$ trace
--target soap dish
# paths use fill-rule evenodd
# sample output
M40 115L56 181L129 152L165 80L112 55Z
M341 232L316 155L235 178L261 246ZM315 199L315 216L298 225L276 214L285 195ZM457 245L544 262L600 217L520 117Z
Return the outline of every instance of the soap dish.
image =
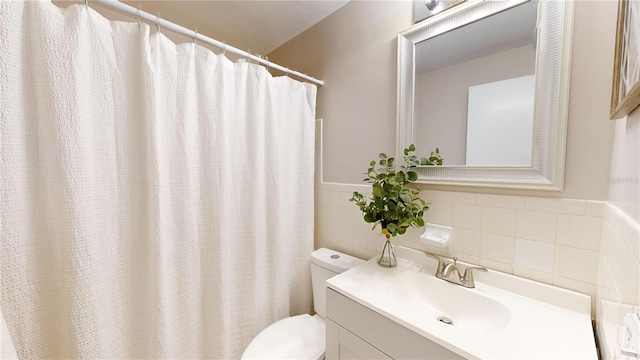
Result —
M439 225L430 223L425 224L425 231L420 237L420 242L426 246L431 247L440 251L444 251L449 252L451 248L450 239L452 228L448 226Z

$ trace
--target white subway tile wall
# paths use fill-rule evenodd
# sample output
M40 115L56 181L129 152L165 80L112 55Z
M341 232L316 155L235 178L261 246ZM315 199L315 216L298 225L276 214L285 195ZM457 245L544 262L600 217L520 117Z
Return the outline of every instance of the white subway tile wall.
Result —
M516 210L507 208L499 208L487 206L482 206L482 223L481 230L486 233L499 234L512 237L515 235L516 217Z
M429 206L429 211L425 220L428 222L434 223L442 225L451 226L453 221L453 204L448 202L440 201L432 201Z
M596 251L600 251L600 246L602 234L602 218L576 215L561 215L558 215L558 231L556 236L558 244L576 247L580 247L587 248Z
M595 285L597 278L597 274L599 258L599 253L596 251L561 245L555 245L554 277L560 277L572 279Z
M509 264L513 263L514 255L514 236L507 236L485 232L484 228L481 234L480 253L481 260L488 260L505 264Z
M469 230L457 227L452 230L452 237L456 240L453 244L453 251L458 253L462 253L466 255L478 257L480 256L481 237L481 231Z
M624 333L624 315L630 312L640 313L640 224L611 203L606 203L602 209L596 209L591 213L604 212L601 235L600 261L599 263L596 302L597 330L603 359L617 359L624 358L619 349L623 345L622 340Z
M522 210L517 210L516 215L516 237L524 239L553 243L556 236L557 218L557 214L546 212Z
M489 268L584 293L595 298L596 284L603 223L604 202L569 199L553 199L519 196L510 196L427 190L423 190L421 197L431 203L425 221L441 225L452 226L452 253L442 255L455 256L462 261L483 265ZM331 248L366 259L375 256L379 228L372 232L370 224L365 223L358 208L348 200L356 190L368 196L372 190L369 185L319 183L317 190L316 246ZM418 241L423 229L411 229L407 234L397 237L396 243L421 250L427 249Z
M481 230L482 223L482 219L481 206L475 205L455 203L453 205L453 226L464 229L475 230Z
M536 241L516 238L514 248L514 265L523 268L549 274L553 274L554 262L554 245L548 242Z
M523 209L525 201L523 197L515 196L496 195L486 194L477 194L477 200L478 198L477 204L483 206L487 206L503 208L516 209Z
M564 214L586 215L586 200L566 199L545 198L527 197L525 199L525 209L530 210Z

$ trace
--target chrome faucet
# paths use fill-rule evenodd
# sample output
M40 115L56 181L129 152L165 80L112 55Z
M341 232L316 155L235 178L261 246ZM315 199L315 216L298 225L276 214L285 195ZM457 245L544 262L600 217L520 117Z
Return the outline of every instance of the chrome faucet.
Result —
M438 265L435 276L440 279L444 280L469 288L474 288L475 284L473 274L474 270L485 272L489 271L486 268L477 266L470 266L465 269L461 276L460 271L457 266L457 257L452 258L453 262L447 264L443 257L431 253L425 252L426 255L435 259L438 261Z

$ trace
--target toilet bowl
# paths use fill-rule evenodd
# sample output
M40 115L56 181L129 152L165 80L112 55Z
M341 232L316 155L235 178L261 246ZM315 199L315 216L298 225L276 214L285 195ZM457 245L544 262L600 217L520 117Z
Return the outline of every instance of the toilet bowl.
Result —
M326 280L363 262L363 260L325 248L321 248L311 253L311 269L314 306L316 314L312 316L308 314L294 316L279 320L263 330L253 339L240 358L244 360L253 359L294 359L323 360L325 355L325 328Z

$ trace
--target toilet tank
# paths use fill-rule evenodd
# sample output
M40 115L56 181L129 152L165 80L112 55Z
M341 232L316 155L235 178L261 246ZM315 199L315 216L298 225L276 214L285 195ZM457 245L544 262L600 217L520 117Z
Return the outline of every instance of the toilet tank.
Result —
M355 266L364 262L364 260L332 250L324 248L321 248L311 253L311 269L314 306L316 313L324 319L326 312L326 280Z

